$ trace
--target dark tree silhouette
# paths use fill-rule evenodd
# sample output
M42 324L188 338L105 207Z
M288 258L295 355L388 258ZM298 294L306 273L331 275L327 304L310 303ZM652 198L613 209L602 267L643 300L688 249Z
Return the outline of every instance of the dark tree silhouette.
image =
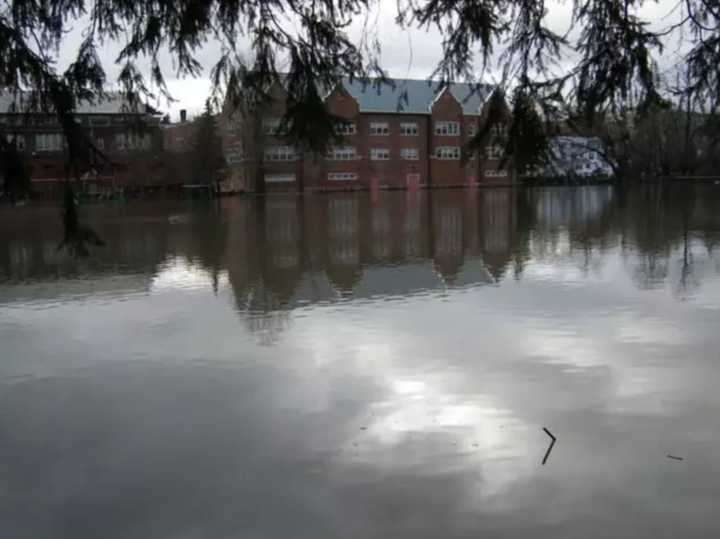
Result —
M207 184L216 188L220 178L220 173L224 163L222 149L222 143L217 131L216 120L209 100L207 100L203 114L195 120L197 125L193 147L194 181L200 184Z

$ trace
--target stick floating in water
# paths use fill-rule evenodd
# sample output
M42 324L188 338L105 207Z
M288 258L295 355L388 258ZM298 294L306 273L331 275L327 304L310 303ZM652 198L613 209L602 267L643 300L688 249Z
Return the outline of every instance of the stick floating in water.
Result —
M548 448L542 461L542 465L545 465L556 442L556 438L547 428L543 427L543 430L551 439L552 440Z
M683 457L676 456L669 454L667 454L667 458L674 460L681 461L685 460L684 459Z

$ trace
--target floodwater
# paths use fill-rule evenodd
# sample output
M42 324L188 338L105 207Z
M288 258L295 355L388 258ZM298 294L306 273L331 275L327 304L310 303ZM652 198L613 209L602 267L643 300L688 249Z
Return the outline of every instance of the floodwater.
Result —
M0 211L0 537L11 539L380 538L696 538L720 535L720 185L621 190L608 187L460 191L224 199L219 203L164 202L82 207L82 216L109 244L86 259L72 259L56 249L60 235L58 209L30 207ZM551 440L542 427L558 438L545 464L541 463Z

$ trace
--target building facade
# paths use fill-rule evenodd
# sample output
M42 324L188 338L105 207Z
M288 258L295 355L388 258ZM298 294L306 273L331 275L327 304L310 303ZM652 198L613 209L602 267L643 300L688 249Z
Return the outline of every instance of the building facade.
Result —
M132 107L120 96L112 96L98 103L82 103L77 107L74 118L92 143L105 156L84 164L84 168L80 173L80 178L90 191L107 192L117 189L151 183L160 178L162 167L162 138L159 128L160 114L149 106ZM0 99L0 134L8 143L13 143L24 159L30 177L33 192L53 195L61 191L63 182L66 178L67 146L63 132L56 116L52 112L27 110L8 94L1 94Z
M571 180L604 179L611 179L615 174L612 164L609 160L602 138L594 136L563 135L550 137L549 142L549 160L545 165L536 167L527 174L527 178L535 178Z
M322 155L296 148L283 137L280 128L285 111L286 92L280 83L270 89L271 101L261 111L246 115L227 109L223 114L223 144L228 166L227 175L240 190L261 192L443 187L508 184L513 183L513 174L502 158L502 144L507 131L504 125L497 125L474 150L468 144L483 126L492 87L452 84L443 87L422 80L395 80L379 85L346 80L325 95L325 106L329 113L340 119L335 129L339 139L333 142Z

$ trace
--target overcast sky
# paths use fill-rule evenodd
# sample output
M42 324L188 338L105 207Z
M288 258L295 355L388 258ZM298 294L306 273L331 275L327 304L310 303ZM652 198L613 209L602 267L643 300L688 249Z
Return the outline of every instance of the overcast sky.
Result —
M441 55L441 34L433 29L427 31L418 29L409 31L402 30L395 24L396 0L382 0L379 7L369 14L367 20L357 20L350 29L350 35L359 40L363 33L364 23L369 23L371 29L377 32L381 45L381 63L391 76L399 78L426 78L431 75ZM196 56L205 69L203 75L196 79L177 79L170 55L164 55L163 65L171 94L177 101L169 105L163 100L156 104L162 110L170 112L173 120L177 119L180 109L187 109L192 117L201 111L210 87L208 78L210 70L220 55L220 46L210 41ZM657 2L647 1L641 12L640 16L653 23L654 28L662 28L677 20L681 13L673 9L678 0L658 0ZM548 23L556 31L566 33L570 24L571 0L555 0L549 4ZM66 40L60 56L60 65L66 65L72 58L81 39L83 25L79 20ZM109 44L102 48L101 57L110 81L115 80L120 69L113 64L120 47ZM659 61L662 69L669 69L678 62L677 47L675 43L669 43Z

